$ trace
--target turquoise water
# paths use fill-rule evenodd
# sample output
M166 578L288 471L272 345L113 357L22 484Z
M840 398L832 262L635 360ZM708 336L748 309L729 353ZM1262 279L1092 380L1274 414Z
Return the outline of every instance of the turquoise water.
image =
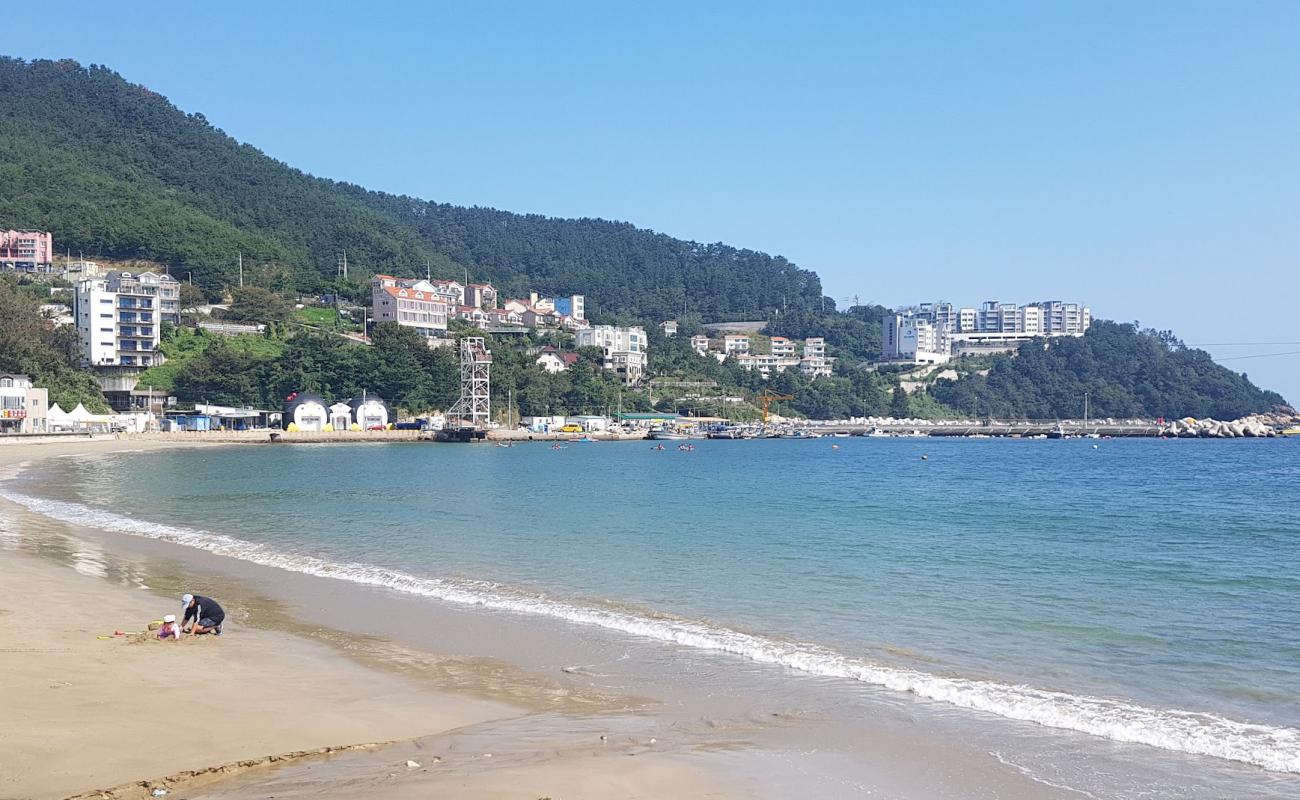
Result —
M544 614L786 667L792 672L897 689L954 706L1104 738L1249 763L1278 773L1300 770L1300 441L854 439L698 442L695 452L653 451L648 443L532 444L509 448L413 444L238 447L66 461L37 479L10 481L0 492L41 512L109 529L171 539L259 562L528 614Z

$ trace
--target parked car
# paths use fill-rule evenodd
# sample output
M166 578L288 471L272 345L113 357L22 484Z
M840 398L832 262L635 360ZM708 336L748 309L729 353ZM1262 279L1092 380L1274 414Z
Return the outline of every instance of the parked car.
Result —
M566 424L559 430L564 433L581 433L585 431L582 426L575 424Z

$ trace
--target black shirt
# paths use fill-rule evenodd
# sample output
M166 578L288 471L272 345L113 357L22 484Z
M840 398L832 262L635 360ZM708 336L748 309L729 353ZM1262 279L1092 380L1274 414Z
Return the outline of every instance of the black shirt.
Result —
M214 625L220 625L224 619L224 611L218 603L210 598L195 595L193 604L186 608L182 622L182 626L192 618L198 621L205 619L210 619Z

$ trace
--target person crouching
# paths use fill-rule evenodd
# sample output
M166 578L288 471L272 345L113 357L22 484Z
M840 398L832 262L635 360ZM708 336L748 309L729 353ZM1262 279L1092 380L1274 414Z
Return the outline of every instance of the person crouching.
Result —
M184 611L181 627L182 631L197 635L211 633L217 635L221 634L225 614L222 608L216 601L204 596L185 594L182 599Z

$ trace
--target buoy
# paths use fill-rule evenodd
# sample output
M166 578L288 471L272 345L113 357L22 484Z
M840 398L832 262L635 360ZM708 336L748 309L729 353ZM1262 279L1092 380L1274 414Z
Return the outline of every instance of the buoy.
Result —
M920 459L924 461L928 459L928 455L924 454L920 455Z
M1099 449L1099 446L1095 444L1093 446L1092 444L1092 449L1097 450L1095 449Z

